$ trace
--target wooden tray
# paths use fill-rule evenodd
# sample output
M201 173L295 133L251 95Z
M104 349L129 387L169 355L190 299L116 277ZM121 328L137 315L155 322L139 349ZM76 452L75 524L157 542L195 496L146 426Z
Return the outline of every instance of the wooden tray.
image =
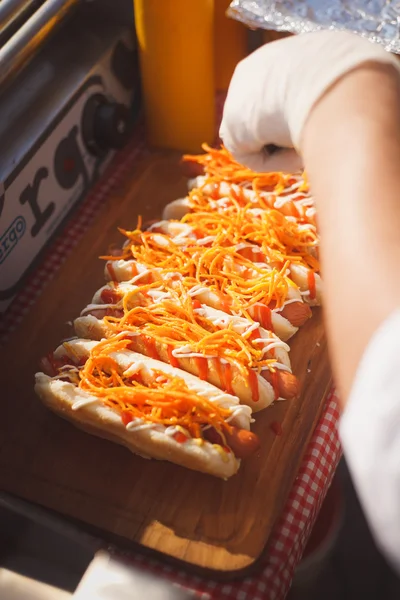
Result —
M132 455L124 448L81 432L44 408L33 392L33 378L40 357L57 346L62 339L72 335L68 324L90 300L95 290L103 284L103 263L96 258L106 251L109 244L121 240L117 227L134 228L139 212L147 219L158 218L166 202L185 194L185 181L181 176L176 155L163 154L146 161L137 167L126 186L100 209L97 220L47 287L5 350L2 360L2 417L0 421L0 483L4 490L100 529L106 540L116 536L132 547L136 543L202 569L223 572L225 576L239 573L253 565L267 544L272 528L284 505L308 441L320 414L330 382L330 371L321 313L317 308L312 318L292 342L292 365L303 386L301 399L291 402L281 402L257 415L254 431L262 438L261 452L243 463L239 474L226 482L167 463L148 461ZM277 437L270 428L273 421L282 424L283 434Z

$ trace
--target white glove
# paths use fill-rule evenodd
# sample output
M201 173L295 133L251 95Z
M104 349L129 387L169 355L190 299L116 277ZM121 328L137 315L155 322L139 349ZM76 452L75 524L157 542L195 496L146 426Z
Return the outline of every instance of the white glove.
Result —
M381 47L353 34L345 32L320 31L313 33L290 37L264 45L237 65L229 87L220 130L220 136L224 144L238 161L257 171L295 170L301 166L301 158L291 149L269 155L265 148L268 144L284 148L294 148L301 155L301 143L303 128L314 105L334 83L350 71L368 62L392 64L400 74L399 61ZM337 116L332 113L332 120Z

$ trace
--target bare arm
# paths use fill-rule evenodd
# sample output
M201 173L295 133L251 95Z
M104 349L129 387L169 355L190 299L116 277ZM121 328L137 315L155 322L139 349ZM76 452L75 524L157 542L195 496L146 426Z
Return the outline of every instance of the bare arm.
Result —
M400 88L398 76L392 67L367 65L346 76L322 97L311 113L304 127L301 146L313 192L317 200L320 231L323 273L325 284L324 298L328 334L333 365L343 404L346 403L360 359L372 335L383 321L400 303Z

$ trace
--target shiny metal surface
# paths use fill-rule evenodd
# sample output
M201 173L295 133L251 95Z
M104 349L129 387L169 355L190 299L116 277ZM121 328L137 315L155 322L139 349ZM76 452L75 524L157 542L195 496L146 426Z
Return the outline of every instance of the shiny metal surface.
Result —
M26 21L42 5L45 0L0 0L0 48L11 38Z
M52 124L65 105L82 86L86 79L97 73L96 65L109 53L115 39L126 29L124 22L129 22L129 15L125 18L122 10L117 10L120 4L127 4L133 13L131 1L112 0L115 13L111 14L107 7L110 0L96 0L96 2L82 2L67 21L59 28L42 50L38 51L21 74L13 80L10 85L0 91L0 185L7 180L9 176L21 162L34 144Z
M358 34L375 43L379 43L388 51L400 54L400 3L396 0L359 0L351 2L346 0L233 0L228 11L228 16L238 20L253 28L269 29L298 34L324 29L337 30L347 30Z
M21 17L22 15L30 9L38 8L41 2L37 0L1 0L0 5L0 31L2 32Z
M40 7L18 30L0 49L0 85L10 81L12 77L18 74L23 66L25 66L47 39L52 35L59 25L71 11L72 9L77 7L81 0L47 0ZM22 5L22 1L18 4Z

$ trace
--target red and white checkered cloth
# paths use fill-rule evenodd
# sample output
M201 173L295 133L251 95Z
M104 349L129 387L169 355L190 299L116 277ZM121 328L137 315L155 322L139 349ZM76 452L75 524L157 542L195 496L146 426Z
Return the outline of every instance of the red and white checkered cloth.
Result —
M257 574L231 583L223 583L195 576L140 555L135 555L130 558L137 564L162 576L166 576L180 586L193 591L194 595L203 599L250 600L282 600L288 592L295 569L300 560L307 541L336 468L341 454L337 431L339 414L336 394L333 388L327 399L322 415L310 442L300 469L281 517L274 530L267 554ZM129 146L116 157L101 180L70 218L64 229L49 247L41 263L33 273L0 322L0 342L4 342L36 302L37 298L90 226L101 204L121 183L132 169L133 164L148 152L144 143L143 130L139 128Z
M194 596L203 600L283 600L288 592L292 581L295 569L300 560L327 491L331 482L341 455L341 450L337 432L339 414L337 398L333 388L327 398L323 412L303 459L302 464L280 519L274 529L267 552L257 572L251 576L228 583L200 577L137 554L130 558L136 566L149 570L160 576L168 578L175 584L192 592Z

